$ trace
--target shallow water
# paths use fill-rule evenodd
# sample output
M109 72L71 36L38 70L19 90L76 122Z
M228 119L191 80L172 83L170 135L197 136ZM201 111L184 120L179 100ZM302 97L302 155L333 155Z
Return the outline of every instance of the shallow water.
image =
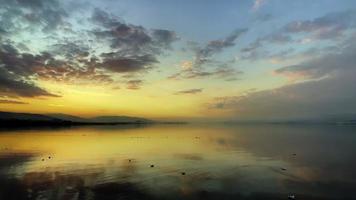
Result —
M0 199L154 199L288 199L288 195L295 195L296 199L356 199L356 126L277 125L195 125L112 126L64 128L60 129L4 130L0 131Z

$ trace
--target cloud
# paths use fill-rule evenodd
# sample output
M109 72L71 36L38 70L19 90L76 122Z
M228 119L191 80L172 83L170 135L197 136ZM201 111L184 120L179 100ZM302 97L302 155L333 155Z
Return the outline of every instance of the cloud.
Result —
M127 86L126 88L131 90L135 90L140 89L142 84L143 84L143 81L141 80L130 80L128 81L127 82Z
M251 92L240 96L229 96L216 98L207 106L211 109L232 111L235 119L283 120L298 119L309 119L332 115L352 114L356 113L356 94L352 86L356 84L356 77L353 75L356 74L356 43L354 38L350 38L341 45L338 51L332 51L313 58L296 65L284 67L275 71L275 73L289 77L294 76L303 81L294 82L279 88L267 90Z
M10 100L4 99L0 99L0 104L28 104L28 103L20 101Z
M41 96L54 97L58 97L58 95L52 94L45 90L37 86L33 83L21 77L17 77L0 67L0 96L21 97L36 97Z
M2 44L0 47L0 96L16 96L29 97L44 96L57 97L57 95L52 94L40 87L36 86L31 77L35 74L36 67L41 65L48 58L47 54L38 55L26 54L28 53L23 54L19 53L18 50L11 45L7 44Z
M236 69L231 66L236 60L221 61L213 60L215 55L222 52L227 48L235 46L235 43L238 38L248 30L246 29L238 29L226 37L222 39L209 41L206 45L200 46L194 42L189 42L188 45L189 49L193 51L195 57L193 61L183 61L180 71L174 74L169 76L168 78L174 80L199 78L212 77L229 81L236 80L236 76L242 74L242 72Z
M208 108L211 109L234 109L234 108L240 99L241 99L245 96L225 96L221 97L217 97L212 100L212 102L208 103Z
M255 0L253 5L252 8L253 11L257 11L268 1L266 0Z
M304 42L323 41L327 40L332 41L337 41L337 40L347 36L346 33L351 31L356 28L356 12L353 10L349 10L345 11L337 12L330 13L312 20L305 20L293 21L286 24L276 31L266 35L258 38L247 46L241 49L241 59L253 60L273 57L272 52L267 48L267 44L269 48L272 45L284 45L293 43L298 42Z
M133 77L129 74L136 74L141 71L145 72L153 68L155 64L159 63L159 56L172 48L172 43L179 39L175 32L163 29L148 29L142 26L127 23L110 13L100 9L93 8L93 4L86 5L86 9L82 9L77 5L69 8L66 2L55 0L44 1L40 0L18 0L10 1L0 0L1 7L0 26L0 68L5 73L1 75L1 95L10 95L31 97L40 96L57 96L35 84L39 81L53 81L70 84L99 84L103 85L110 84L115 85L118 80L118 74L123 74L122 77ZM132 89L138 89L144 82L132 81L127 86ZM26 35L37 35L33 37ZM27 93L24 88L28 89Z
M261 37L257 39L246 47L242 48L240 52L243 54L239 57L242 59L249 60L254 60L264 58L268 58L273 57L273 53L272 53L264 48L266 44L266 43L273 44L281 45L289 43L293 41L292 37L288 35L286 35L276 32L277 33L270 34L263 37Z
M103 39L108 42L112 50L110 53L102 53L103 63L100 65L114 72L120 73L143 70L149 68L154 64L158 62L157 56L161 54L164 50L171 49L171 44L178 39L176 33L172 31L160 29L156 29L150 30L143 27L125 23L116 17L109 14L103 10L95 9L92 18L93 22L100 26L100 30L93 30L92 33L99 39Z
M349 11L338 12L326 14L327 15L311 20L297 21L291 22L284 26L283 31L287 33L309 33L313 39L321 40L324 39L332 39L337 38L343 36L344 32L350 28L354 28L356 24L356 12L353 10L347 10Z
M161 46L168 49L171 48L171 44L177 40L179 39L176 33L173 31L158 29L154 29L152 32L152 36L154 40L154 42L160 46Z
M228 66L222 66L216 68L212 70L207 70L191 68L186 69L172 75L167 78L170 79L174 80L187 79L193 79L200 78L211 77L219 79L223 79L227 81L235 80L237 76L238 76L244 73L243 72L235 69Z
M68 63L64 63L60 65L51 65L50 63L45 66L39 67L36 72L36 76L41 80L55 81L70 84L85 84L89 83L94 84L100 84L102 85L114 83L112 76L99 70L93 66L89 66L85 68L79 68L68 65Z
M346 41L343 45L340 45L338 49L333 49L333 51L317 56L310 60L305 61L299 64L283 67L274 71L276 74L283 75L289 77L295 77L301 79L316 79L331 75L337 73L356 68L356 42L354 42L355 36Z
M140 71L146 69L147 69L154 64L158 62L154 56L149 54L143 55L137 55L121 57L122 56L117 56L117 54L113 54L109 56L104 56L104 61L98 65L113 72L121 73L128 72L133 72Z
M331 115L339 115L343 114L356 113L356 94L350 86L356 84L355 78L347 74L343 74L317 81L312 81L288 85L280 88L252 93L246 96L232 97L224 97L216 100L208 106L211 108L218 109L225 109L234 112L234 118L238 119L261 120L281 120L304 119L312 119L319 118ZM356 71L354 70L351 72L355 73Z
M85 59L86 58L90 55L89 53L90 49L88 46L82 45L78 45L81 43L79 42L73 41L70 41L62 43L57 43L51 46L51 53L55 55L60 55L64 56L67 60Z
M247 29L238 29L223 39L209 41L205 46L196 49L195 54L194 66L200 66L204 64L210 60L212 56L223 51L225 49L230 47L235 46L235 41L243 34L247 32Z
M99 56L100 60L96 66L114 73L125 73L125 77L131 77L127 73L136 73L142 71L146 71L154 67L155 64L159 63L158 56L163 52L172 48L171 44L179 39L175 32L169 30L159 29L147 29L141 26L126 23L117 17L99 9L94 9L91 19L99 28L91 31L97 39L107 41L112 51L103 53ZM128 82L128 89L139 89L143 82L140 80L132 80Z
M14 47L10 44L0 44L0 62L3 68L17 75L24 76L28 76L33 74L36 67L40 65L45 62L45 60L49 59L48 54L33 55L28 53L21 53Z
M174 94L178 95L189 94L195 94L200 93L204 90L201 88L197 89L192 89L179 91Z
M25 28L34 29L40 29L46 32L51 32L59 29L71 27L69 23L64 20L68 15L68 14L57 0L48 0L44 1L38 0L13 0L15 1L0 0L0 3L5 11L3 17L10 23L6 26L6 30L10 33L15 31L21 26L18 26L20 23L25 22L31 25Z

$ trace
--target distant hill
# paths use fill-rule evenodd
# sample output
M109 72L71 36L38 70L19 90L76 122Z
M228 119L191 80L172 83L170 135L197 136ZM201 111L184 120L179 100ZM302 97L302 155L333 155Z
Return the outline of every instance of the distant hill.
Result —
M1 112L0 110L0 120L23 120L40 121L58 121L58 120L62 121L62 120L49 116L38 114L21 113L5 112Z
M119 122L124 122L122 123L129 122L148 123L150 123L154 121L143 118L136 117L122 116L97 116L99 117L90 118L89 120L92 122L110 123Z
M41 126L68 126L73 124L71 123L73 122L60 119L59 119L49 116L37 114L22 113L2 112L0 112L0 128L7 127L13 127L18 128L22 127Z
M12 126L10 127L33 126L63 126L86 125L106 125L129 124L140 124L153 123L154 121L143 118L123 116L102 116L91 118L83 118L75 116L63 114L49 114L45 115L41 114L19 113L9 112L0 112L0 127L7 127Z
M75 122L89 122L89 120L84 118L79 117L71 115L64 114L58 113L54 114L46 114L46 116L48 116L59 119L64 120Z
M90 118L83 118L75 116L63 114L49 114L47 115L58 119L71 121L73 122L77 122L96 123L150 123L154 121L148 119L136 117L124 116L101 116Z

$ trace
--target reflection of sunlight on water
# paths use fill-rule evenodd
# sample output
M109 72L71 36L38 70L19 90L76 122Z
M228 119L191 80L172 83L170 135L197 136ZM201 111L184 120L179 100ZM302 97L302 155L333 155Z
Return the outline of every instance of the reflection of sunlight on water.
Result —
M261 129L252 128L237 129L233 127L213 127L204 128L192 126L153 126L144 128L130 129L107 129L88 127L71 129L18 131L4 132L0 134L0 159L4 164L0 165L0 170L8 177L15 177L28 187L38 186L41 190L61 186L68 188L95 187L102 184L134 184L147 189L153 194L166 195L178 194L183 195L196 195L196 191L205 191L229 194L237 193L245 195L255 192L280 193L289 193L288 184L295 184L299 182L312 182L318 179L322 180L323 172L320 167L306 164L291 155L292 153L305 154L305 149L294 148L293 143L306 135L299 131L298 135L291 133L289 139L280 133L290 129L275 129L273 133L259 134ZM129 185L107 185L103 188L92 189L99 192L112 189L116 191L119 187L134 189ZM11 157L18 158L18 161L9 161L7 166L5 161ZM284 140L292 147L283 147ZM292 190L305 192L307 190L298 188ZM309 162L309 158L304 158Z

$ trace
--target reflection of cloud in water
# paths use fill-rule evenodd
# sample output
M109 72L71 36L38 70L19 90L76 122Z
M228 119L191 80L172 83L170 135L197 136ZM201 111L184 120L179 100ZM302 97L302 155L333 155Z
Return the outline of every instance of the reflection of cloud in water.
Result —
M4 148L5 152L1 152L0 153L0 174L2 171L12 167L22 164L26 161L30 160L31 158L35 156L35 154L34 153L24 152L14 152L6 153L6 151L10 151L8 150L10 149Z
M180 159L191 160L196 161L200 161L204 159L202 155L198 154L175 154L175 157Z
M199 199L286 199L289 194L294 194L301 199L337 199L338 196L347 198L353 193L352 189L356 186L355 158L353 157L355 138L352 128L330 127L266 126L238 126L210 127L206 128L190 126L154 126L136 129L96 129L89 127L51 131L49 130L0 133L0 199L30 199L56 199ZM152 163L155 167L149 168ZM45 162L40 160L46 158ZM49 154L52 158L48 159Z

